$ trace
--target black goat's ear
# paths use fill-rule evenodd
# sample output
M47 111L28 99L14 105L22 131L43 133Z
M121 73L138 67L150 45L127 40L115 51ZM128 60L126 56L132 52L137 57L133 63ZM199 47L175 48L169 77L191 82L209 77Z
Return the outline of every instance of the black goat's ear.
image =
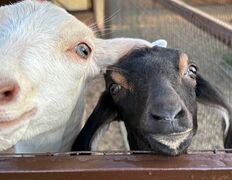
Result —
M79 134L76 139L72 147L72 151L90 151L91 149L91 145L92 141L97 133L97 132L102 126L115 120L116 120L117 116L117 111L112 98L110 94L106 91L104 92L103 92L95 108L90 116Z
M203 104L210 105L220 109L223 113L225 122L224 137L224 147L227 148L232 148L232 131L231 122L232 114L231 107L228 102L228 101L225 97L219 90L206 80L199 74L197 76L196 94L198 102L202 103Z

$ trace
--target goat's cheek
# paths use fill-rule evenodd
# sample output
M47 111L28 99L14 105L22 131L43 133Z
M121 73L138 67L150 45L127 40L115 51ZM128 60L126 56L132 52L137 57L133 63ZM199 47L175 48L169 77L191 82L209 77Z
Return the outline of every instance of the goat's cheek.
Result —
M191 78L192 77L185 76L187 77L183 77L182 80L184 83L185 84L190 87L193 88L197 87L196 86L196 80Z
M113 95L112 97L114 101L115 102L121 106L123 107L128 104L126 103L125 103L127 99L127 97L128 97L126 92L122 90L123 91L120 91L117 95ZM128 109L128 106L127 107Z
M95 71L95 64L88 59L84 60L77 55L71 51L67 51L65 55L65 60L67 67L64 68L67 69L69 73L74 73L73 76L76 80L84 76L86 77L93 76L98 73L94 73Z
M38 85L40 82L41 76L40 78L36 66L32 65L31 63L25 62L24 62L23 66L20 67L19 74L21 75L18 75L20 88L21 89L20 92L21 93L20 95L24 97L29 97L30 95L31 99L35 94L36 89L38 86Z

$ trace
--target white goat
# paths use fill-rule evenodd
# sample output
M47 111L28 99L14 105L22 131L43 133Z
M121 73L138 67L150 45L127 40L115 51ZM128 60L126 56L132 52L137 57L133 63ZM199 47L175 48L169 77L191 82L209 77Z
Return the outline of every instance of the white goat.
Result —
M14 146L17 153L32 152L60 152L69 151L74 140L82 125L81 122L84 117L85 101L85 92L87 81L99 73L101 69L115 62L133 48L144 46L152 46L146 40L123 38L104 40L96 38L92 30L64 10L48 2L42 2L30 0L26 0L15 4L1 7L0 10L0 152Z

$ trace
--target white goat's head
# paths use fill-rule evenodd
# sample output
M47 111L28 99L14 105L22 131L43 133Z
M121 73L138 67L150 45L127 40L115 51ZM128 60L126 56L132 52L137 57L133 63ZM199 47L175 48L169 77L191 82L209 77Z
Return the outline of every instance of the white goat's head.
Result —
M101 68L113 63L133 48L141 46L152 46L146 41L135 39L119 39L103 40L95 38L94 34L92 30L61 8L55 6L48 2L42 2L26 0L19 3L0 8L0 151L11 147L21 140L26 140L65 125L69 119L78 99L86 84L86 80L100 72Z

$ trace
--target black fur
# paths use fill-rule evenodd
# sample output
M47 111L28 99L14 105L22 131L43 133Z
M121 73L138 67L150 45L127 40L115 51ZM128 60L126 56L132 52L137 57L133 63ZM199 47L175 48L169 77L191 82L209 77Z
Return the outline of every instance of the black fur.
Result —
M115 105L114 106L113 100L109 93L106 91L104 92L103 92L94 110L88 119L85 125L82 130L79 134L72 147L73 150L78 151L90 151L91 149L90 143L94 135L98 128L107 123L109 123L117 117L117 113Z
M72 149L74 151L87 151L91 150L91 142L95 133L103 124L111 122L119 118L124 121L128 132L128 138L131 150L153 150L164 154L173 155L184 153L190 144L193 136L197 130L197 101L206 104L216 105L222 107L227 110L228 114L231 115L231 108L222 94L197 72L196 77L190 77L188 69L186 69L186 73L182 76L180 74L179 63L182 52L178 50L155 47L153 48L147 48L136 50L124 57L115 65L109 68L105 75L106 86L106 90L102 95L97 105L75 142ZM175 137L175 134L186 132L189 128L191 131L184 141L175 149L173 149L157 140L153 135L160 135L164 137ZM110 93L111 84L117 84L111 74L116 72L123 76L126 80L129 88L125 88L121 85L120 93L114 94ZM232 131L230 125L229 132L225 139L225 147L230 149L232 141L231 139Z

